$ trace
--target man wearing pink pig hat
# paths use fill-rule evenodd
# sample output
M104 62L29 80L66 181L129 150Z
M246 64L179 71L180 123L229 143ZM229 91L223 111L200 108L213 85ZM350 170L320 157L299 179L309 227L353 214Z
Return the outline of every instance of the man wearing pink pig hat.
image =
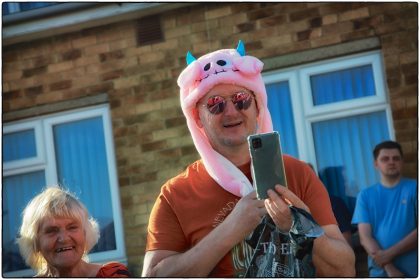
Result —
M180 174L164 183L153 208L149 221L147 243L142 276L149 277L244 277L255 251L246 241L265 216L269 216L279 231L287 233L293 226L293 217L290 205L307 211L321 228L322 234L313 239L312 258L317 276L332 277L355 277L355 258L352 249L348 246L337 225L326 189L307 164L287 155L283 156L288 188L278 185L268 192L269 199L258 200L252 182L247 137L251 134L273 132L273 125L267 105L267 95L261 73L264 64L257 58L245 55L245 45L240 41L236 49L224 49L213 52L196 59L188 51L187 58L188 66L183 70L178 79L181 105L193 140L201 159L191 164ZM280 276L291 277L285 272Z

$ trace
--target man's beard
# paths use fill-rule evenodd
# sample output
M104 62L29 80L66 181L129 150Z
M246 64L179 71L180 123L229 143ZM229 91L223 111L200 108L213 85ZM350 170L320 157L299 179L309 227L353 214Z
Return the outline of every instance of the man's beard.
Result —
M243 137L234 139L228 138L226 138L222 139L223 144L226 146L231 146L229 147L241 145L247 142L247 136L245 136Z
M388 178L394 179L400 177L401 173L400 171L396 169L391 169L393 170L387 170L387 173L386 171L385 176L390 177Z

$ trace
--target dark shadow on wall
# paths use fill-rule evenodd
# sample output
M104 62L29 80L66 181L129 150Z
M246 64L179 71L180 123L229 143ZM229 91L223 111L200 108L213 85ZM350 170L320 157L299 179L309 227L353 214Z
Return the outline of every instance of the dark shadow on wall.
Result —
M330 196L335 196L340 198L343 200L352 215L355 205L356 201L356 197L351 197L346 194L346 183L345 170L343 166L332 166L325 168L319 172L319 176L321 180L326 187Z

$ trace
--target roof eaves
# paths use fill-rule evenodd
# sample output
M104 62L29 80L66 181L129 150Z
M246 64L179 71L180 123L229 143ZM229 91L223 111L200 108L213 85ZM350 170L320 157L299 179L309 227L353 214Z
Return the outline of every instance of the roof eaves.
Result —
M2 32L3 46L19 43L75 31L82 29L108 24L123 20L128 20L159 13L195 4L191 2L178 3L172 2L163 3L151 2L146 2L138 3L132 2L120 3L104 2L84 3L89 5L79 5L83 3L64 3L35 10L30 13L20 13L19 18L3 18L3 25Z

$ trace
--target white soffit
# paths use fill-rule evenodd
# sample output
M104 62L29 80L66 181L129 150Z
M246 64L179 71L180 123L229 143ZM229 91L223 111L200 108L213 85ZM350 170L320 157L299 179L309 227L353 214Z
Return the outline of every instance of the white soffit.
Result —
M11 15L3 16L2 37L3 41L3 45L8 45L60 34L111 23L123 20L129 20L170 10L194 4L195 3L173 3L169 2L163 3L148 2L144 3L112 3L103 2L101 3L91 3L84 5L80 5L80 3L65 3ZM57 11L54 15L55 10Z

